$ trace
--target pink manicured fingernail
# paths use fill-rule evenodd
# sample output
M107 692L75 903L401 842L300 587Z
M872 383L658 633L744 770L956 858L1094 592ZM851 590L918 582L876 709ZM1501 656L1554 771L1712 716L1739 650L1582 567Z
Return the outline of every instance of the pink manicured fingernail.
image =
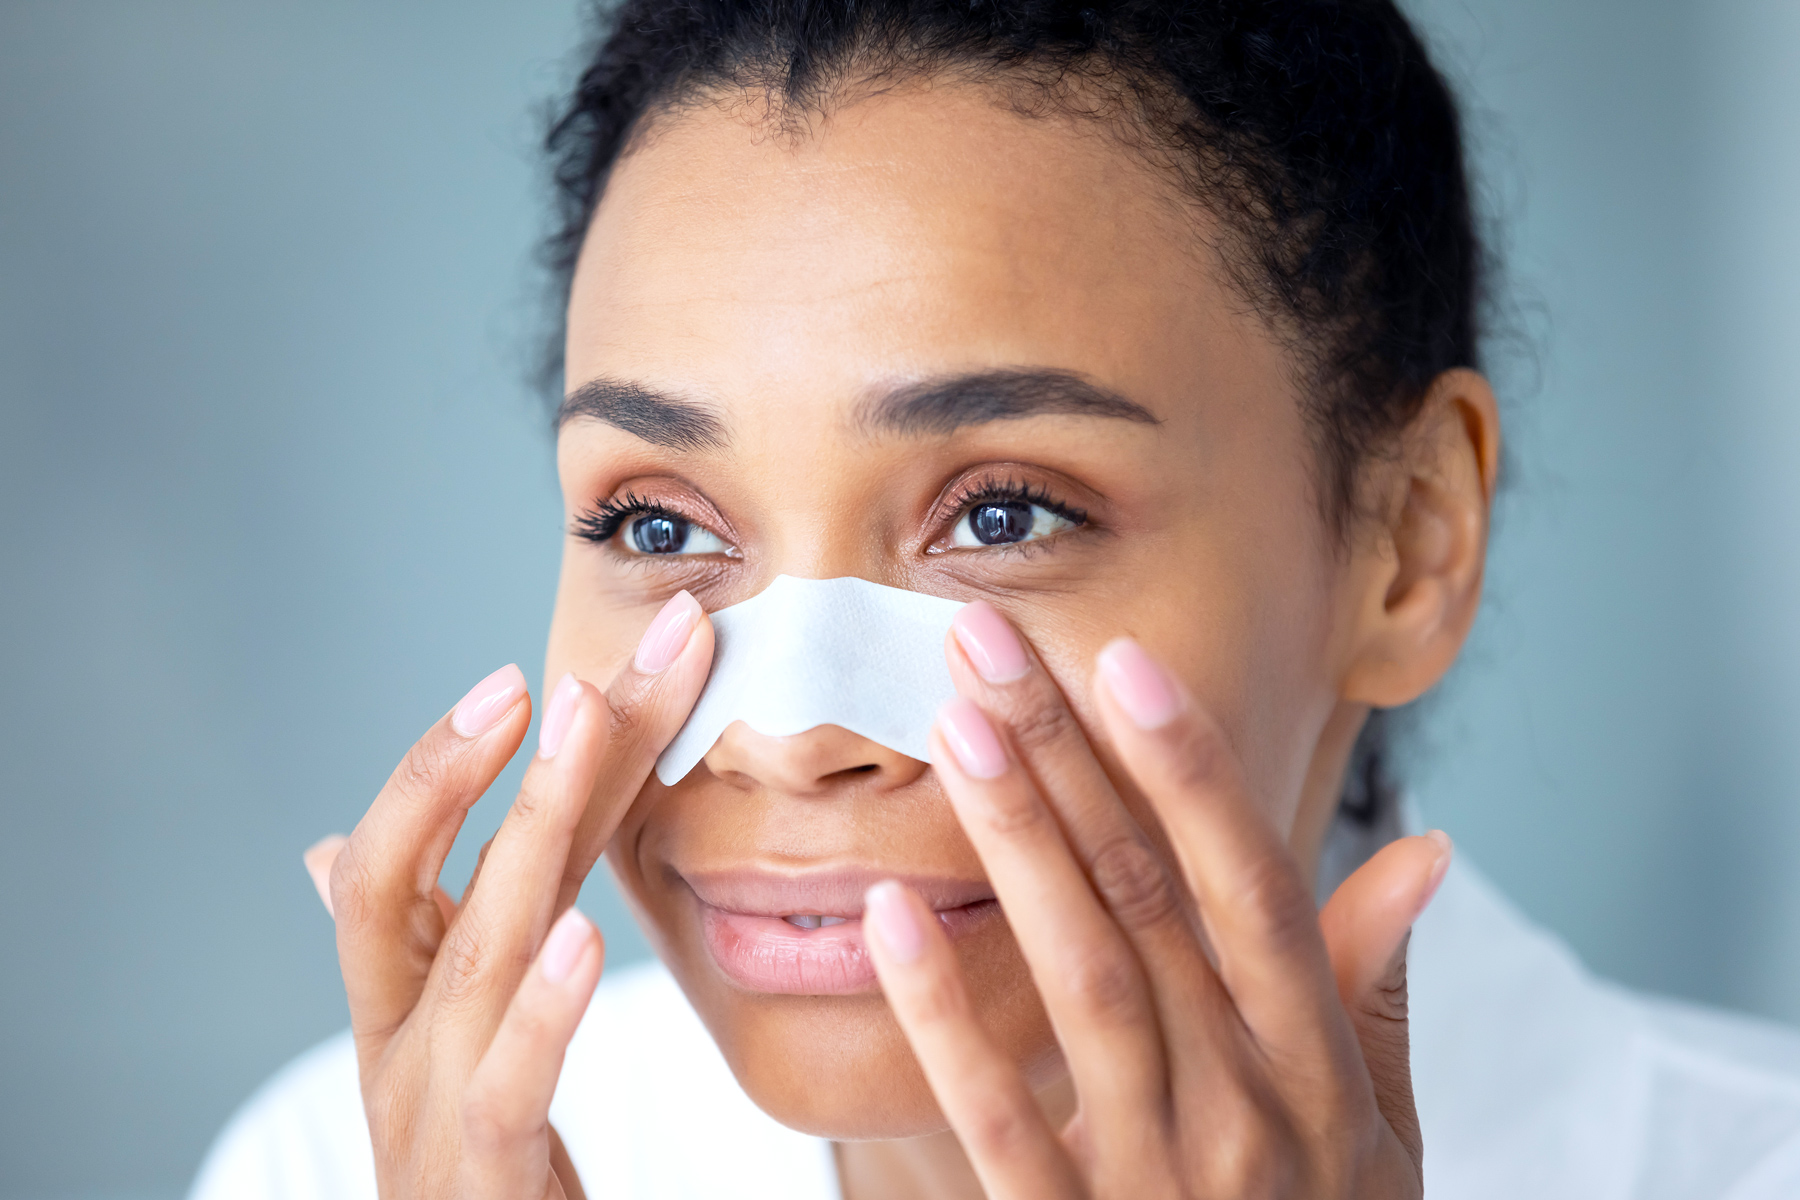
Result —
M892 958L899 963L907 964L917 961L922 954L924 946L922 931L900 884L894 881L885 881L872 886L865 895L864 925L871 929Z
M984 601L975 601L961 608L952 620L952 627L957 639L981 678L990 683L1006 683L1018 680L1028 672L1030 664L1018 635L1000 613Z
M1440 888L1454 857L1454 846L1449 836L1443 830L1431 830L1424 836L1439 845L1441 852L1433 867L1432 872L1419 904L1415 919L1422 914Z
M548 703L540 724L539 757L549 759L557 753L573 721L576 705L581 689L580 683L572 673L566 673L559 682Z
M303 855L303 862L329 915L335 917L330 891L330 873L337 857L348 840L345 835L335 834L327 836L307 849Z
M1132 640L1121 638L1111 642L1099 653L1098 666L1101 677L1130 720L1141 729L1150 731L1163 727L1181 711L1181 698L1165 671Z
M1008 765L1007 756L993 728L981 710L969 700L959 697L942 705L937 716L937 725L962 768L969 775L978 779L993 779L1006 772Z
M636 669L645 674L658 673L673 663L685 647L702 611L698 602L684 589L666 603L643 635L634 659Z
M545 979L554 984L561 984L569 978L587 945L593 927L580 912L571 907L556 922L547 936L540 955L540 969Z
M480 682L456 705L452 715L452 725L456 732L466 738L474 738L491 730L527 690L526 680L516 664L510 664L494 672Z

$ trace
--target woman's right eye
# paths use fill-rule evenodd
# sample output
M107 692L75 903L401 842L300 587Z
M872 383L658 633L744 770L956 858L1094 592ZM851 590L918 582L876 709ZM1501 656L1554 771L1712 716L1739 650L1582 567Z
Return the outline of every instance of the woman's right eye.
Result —
M652 556L720 554L728 553L730 548L721 538L702 527L670 513L647 513L628 520L622 532L629 552Z

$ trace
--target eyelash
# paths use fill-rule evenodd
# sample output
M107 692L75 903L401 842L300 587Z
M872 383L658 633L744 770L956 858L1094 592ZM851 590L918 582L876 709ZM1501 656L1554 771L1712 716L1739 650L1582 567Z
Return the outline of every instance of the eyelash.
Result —
M986 503L1020 502L1038 506L1068 521L1075 527L1085 526L1088 518L1086 510L1061 502L1044 488L1008 478L1003 480L991 477L964 487L940 509L944 520L957 518L973 507ZM1037 543L1016 543L1019 550Z
M662 516L685 521L692 521L685 514L627 491L623 498L610 498L579 514L575 517L573 533L582 539L598 544L610 541L629 519L640 516Z
M1042 487L1010 479L989 478L966 486L940 508L941 519L950 520L983 503L1022 502L1040 507L1080 527L1087 523L1087 511L1061 502ZM575 516L573 532L576 536L596 544L608 543L630 519L642 516L662 516L694 523L688 515L628 491L623 497L610 498ZM1037 543L1029 542L994 549L1024 549Z

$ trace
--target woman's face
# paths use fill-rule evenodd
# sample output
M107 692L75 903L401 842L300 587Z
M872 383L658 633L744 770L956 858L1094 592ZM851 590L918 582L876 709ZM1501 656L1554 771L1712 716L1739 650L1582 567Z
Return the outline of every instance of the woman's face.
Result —
M1317 457L1281 345L1225 281L1202 218L1172 184L1092 124L1018 116L970 88L907 89L832 112L799 138L780 135L735 111L704 106L665 120L614 172L585 243L569 308L568 390L583 397L559 432L559 471L570 525L545 674L611 679L662 602L685 587L710 611L749 599L777 576L854 577L957 599L991 601L1034 646L1092 736L1091 661L1107 639L1130 634L1182 676L1234 742L1258 799L1308 858L1361 711L1341 698L1363 586L1320 513ZM790 738L765 738L738 724L673 788L650 778L608 852L620 885L754 1100L785 1123L833 1138L904 1136L943 1124L859 949L860 926L784 918L857 914L868 883L900 876L947 914L973 991L994 1034L1045 1087L1060 1078L1056 1045L1005 922L933 773L924 765L831 726ZM1104 745L1095 747L1147 827L1151 820Z

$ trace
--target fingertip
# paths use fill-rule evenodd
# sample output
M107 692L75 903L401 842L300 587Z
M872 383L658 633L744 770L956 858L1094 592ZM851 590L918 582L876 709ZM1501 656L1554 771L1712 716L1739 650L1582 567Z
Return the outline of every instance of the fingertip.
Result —
M321 839L303 852L303 863L328 914L334 916L330 885L332 867L348 840L347 835L333 834Z
M886 880L871 886L865 895L864 921L865 933L870 934L893 961L902 965L914 963L922 956L925 946L925 936L908 889L898 881Z
M495 728L529 693L527 681L515 662L493 672L475 685L457 704L451 714L451 726L463 738L477 738Z
M657 675L678 660L691 643L693 634L705 615L703 608L691 593L683 589L665 603L645 632L634 655L634 665L639 672L646 675Z
M1122 637L1108 641L1096 658L1096 676L1124 715L1140 730L1153 732L1169 724L1184 708L1183 697L1172 676L1133 639Z
M549 696L539 728L539 757L547 759L555 757L575 720L578 704L583 692L583 683L571 672L565 672Z
M540 973L553 985L566 985L578 977L577 969L598 939L598 930L579 910L571 905L553 925L546 938L539 956Z
M1440 888L1454 857L1454 844L1448 835L1440 829L1434 829L1423 836L1437 847L1437 853L1414 913L1414 921L1428 907Z

